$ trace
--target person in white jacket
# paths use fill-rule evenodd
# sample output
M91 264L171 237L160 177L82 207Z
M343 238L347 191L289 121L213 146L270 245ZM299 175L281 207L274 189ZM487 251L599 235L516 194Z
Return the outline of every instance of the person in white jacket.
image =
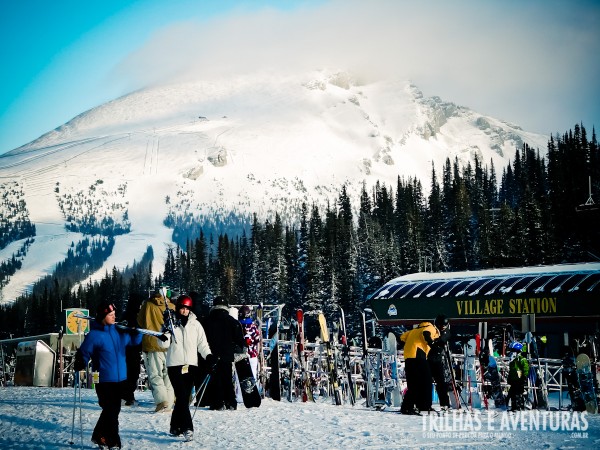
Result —
M176 399L170 422L170 433L175 436L183 435L186 441L193 441L193 425L189 407L189 401L194 383L194 377L198 367L198 352L206 360L209 367L216 367L216 359L212 354L203 328L192 311L192 299L186 295L182 295L177 298L176 309L177 325L174 329L174 337L169 334L163 339L157 338L161 347L167 348L166 363L169 378L173 387Z

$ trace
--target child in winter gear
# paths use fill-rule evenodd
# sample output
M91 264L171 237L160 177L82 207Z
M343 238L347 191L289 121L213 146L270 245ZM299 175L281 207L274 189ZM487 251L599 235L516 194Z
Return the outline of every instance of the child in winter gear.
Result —
M86 336L77 353L74 371L84 370L91 358L92 362L92 370L99 372L99 381L95 386L98 401L102 411L93 432L91 440L102 448L121 448L118 417L121 409L121 396L126 387L127 374L126 355L125 347L140 345L142 340L142 335L122 332L115 327L116 318L114 304L107 302L102 302L98 307L95 320L90 323L91 330Z
M520 342L513 342L508 349L516 354L509 364L508 384L510 385L508 393L508 399L511 406L511 410L515 411L524 409L525 405L524 393L529 373L529 364L526 358L521 353L523 346Z

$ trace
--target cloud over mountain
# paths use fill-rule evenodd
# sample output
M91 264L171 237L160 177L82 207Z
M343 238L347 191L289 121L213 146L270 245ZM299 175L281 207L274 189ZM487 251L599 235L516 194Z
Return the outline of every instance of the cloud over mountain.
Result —
M204 81L182 82L141 90L92 109L29 144L0 157L0 180L19 180L29 214L39 233L23 261L23 268L1 292L7 301L38 277L51 272L55 263L63 258L70 243L79 241L91 222L85 218L92 216L125 231L116 237L113 253L94 277L99 278L114 267L123 268L140 260L149 244L154 249L156 273L160 273L167 247L174 245L172 224L197 224L222 229L226 225L242 226L256 213L260 220L272 218L277 211L288 224L297 219L301 204L334 205L342 185L346 185L351 198L357 203L363 183L368 187L378 181L394 187L399 176L419 178L427 191L432 165L440 172L446 157L464 164L478 158L485 165L493 164L499 171L525 142L544 151L548 137L524 131L520 127L481 114L438 97L427 97L412 83L399 78L370 82L350 72L323 70L284 75L263 72ZM17 247L18 242L0 251L0 259L5 260ZM67 234L65 224L72 224Z

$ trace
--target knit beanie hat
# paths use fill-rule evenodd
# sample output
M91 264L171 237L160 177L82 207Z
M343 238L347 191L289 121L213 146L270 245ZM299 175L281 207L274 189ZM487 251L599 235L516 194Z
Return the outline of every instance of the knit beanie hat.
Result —
M96 318L98 321L102 321L110 312L115 311L116 311L116 308L114 304L108 301L103 301L98 305L96 313Z
M224 305L224 306L228 306L228 303L224 296L218 296L214 298L213 302L213 306Z

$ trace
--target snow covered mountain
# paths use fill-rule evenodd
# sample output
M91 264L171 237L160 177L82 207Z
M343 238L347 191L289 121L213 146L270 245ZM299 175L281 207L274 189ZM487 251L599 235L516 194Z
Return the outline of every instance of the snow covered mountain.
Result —
M297 216L301 203L334 204L343 183L355 202L364 181L369 188L378 180L394 187L399 176L420 178L428 190L432 163L439 174L446 157L464 163L477 157L501 170L524 142L545 152L548 137L527 132L518 127L435 97L424 97L417 87L401 79L372 82L354 78L349 73L321 71L293 76L258 74L149 88L129 94L88 111L34 141L0 156L0 190L6 192L10 183L17 184L38 234L23 258L22 267L0 291L0 301L11 301L40 277L52 272L55 263L63 259L71 243L80 241L84 234L73 225L92 213L97 221L109 222L120 229L112 255L93 279L98 279L114 267L121 269L140 260L148 245L154 248L156 274L162 271L166 246L173 245L172 230L163 223L168 216L217 225L227 222L232 216L248 219L255 212L262 221L278 212L286 222ZM14 242L0 250L0 263L19 250L22 242Z

